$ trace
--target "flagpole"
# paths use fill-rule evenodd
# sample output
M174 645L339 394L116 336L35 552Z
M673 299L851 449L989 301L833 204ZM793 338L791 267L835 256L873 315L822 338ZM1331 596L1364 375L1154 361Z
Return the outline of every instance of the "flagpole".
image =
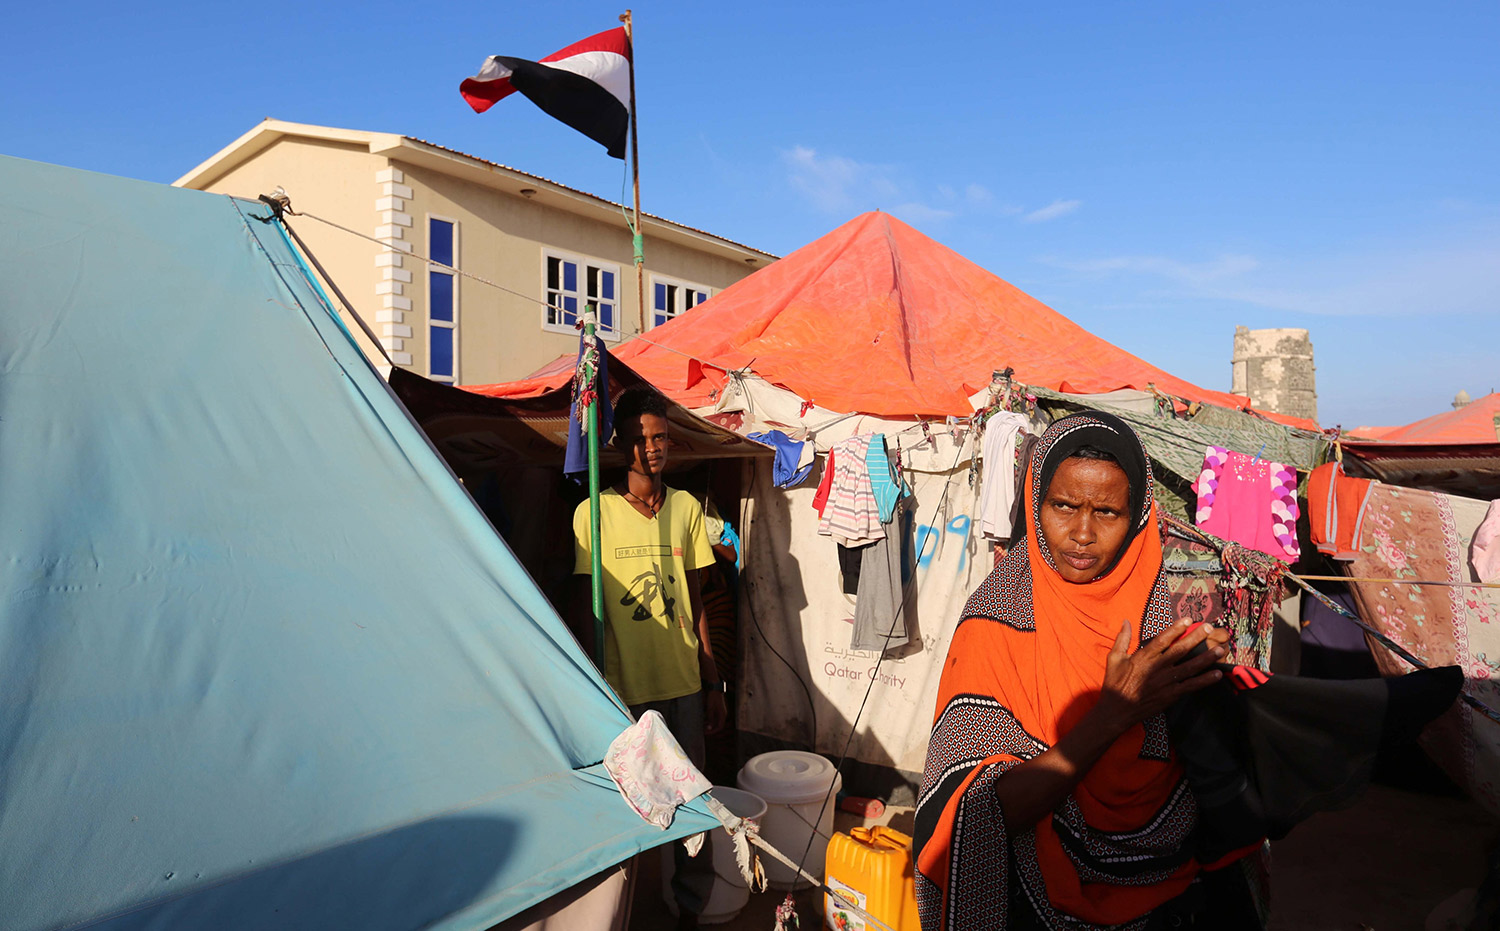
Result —
M633 182L633 207L634 213L633 242L638 304L638 334L646 331L646 309L644 279L644 244L641 223L640 189L634 58L633 27L632 11L628 9L619 18L623 24L630 51L628 59L630 147Z
M585 308L583 331L586 349L584 354L585 376L591 385L582 394L587 402L587 414L584 420L587 438L588 472L590 504L590 525L591 587L594 628L594 659L599 670L603 672L605 668L604 627L604 590L602 574L599 443L599 409L601 393L609 388L599 382L600 361L597 356L596 315L592 303ZM591 368L588 361L591 357L593 361Z

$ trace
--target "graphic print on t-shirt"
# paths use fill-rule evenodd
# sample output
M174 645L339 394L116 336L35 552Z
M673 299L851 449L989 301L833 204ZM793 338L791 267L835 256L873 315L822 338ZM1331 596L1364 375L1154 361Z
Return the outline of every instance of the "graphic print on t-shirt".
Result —
M684 626L675 611L677 603L669 586L678 583L675 576L663 573L660 566L653 558L660 556L681 556L681 548L662 544L641 546L617 547L614 554L617 560L653 559L650 565L628 582L624 593L619 602L623 607L632 608L632 620L642 622L659 615L670 625Z

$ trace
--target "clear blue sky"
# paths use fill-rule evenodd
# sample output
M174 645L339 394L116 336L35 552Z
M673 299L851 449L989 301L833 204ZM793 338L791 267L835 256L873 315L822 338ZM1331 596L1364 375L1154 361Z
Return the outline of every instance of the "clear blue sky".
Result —
M1112 341L1204 387L1228 389L1233 326L1310 328L1324 424L1401 423L1444 410L1461 387L1477 397L1500 384L1500 3L1284 3L637 3L636 14L644 205L649 211L784 255L867 208L890 211ZM537 58L615 23L622 6L597 3L269 3L250 4L23 4L6 12L7 51L0 64L0 152L163 182L174 179L265 117L415 135L619 200L622 168L593 143L514 97L481 117L468 110L455 89L491 53Z

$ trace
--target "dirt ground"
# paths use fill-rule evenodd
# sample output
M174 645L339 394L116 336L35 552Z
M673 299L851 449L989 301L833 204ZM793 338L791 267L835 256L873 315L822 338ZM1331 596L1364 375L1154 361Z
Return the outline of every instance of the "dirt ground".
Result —
M1272 931L1451 931L1445 915L1459 911L1485 876L1487 851L1500 837L1500 821L1467 800L1376 785L1351 809L1316 816L1273 847ZM630 928L635 931L675 928L675 922L661 899L660 857L654 850L640 858ZM771 931L774 911L786 893L773 890L752 896L749 904L734 921L716 926L727 931ZM802 931L813 931L822 925L817 895L805 890L797 894ZM892 809L880 820L910 832L911 809ZM862 822L841 812L835 828L845 831Z
M1452 906L1466 904L1485 875L1487 850L1500 836L1500 821L1465 798L1435 796L1376 785L1354 807L1343 811L1321 814L1297 828L1286 840L1273 845L1272 931L1448 931L1448 925L1433 913L1446 901Z

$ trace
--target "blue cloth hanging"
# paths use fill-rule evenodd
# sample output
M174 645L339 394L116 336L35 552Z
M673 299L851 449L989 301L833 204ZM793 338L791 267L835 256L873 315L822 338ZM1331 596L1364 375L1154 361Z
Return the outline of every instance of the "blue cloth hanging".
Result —
M876 434L868 445L866 452L866 464L881 523L889 523L898 502L912 493L889 458L885 434Z
M784 488L794 487L802 483L811 471L811 463L799 466L805 443L794 440L778 429L764 432L748 434L748 438L772 447L776 452L773 467L773 478L777 487Z

